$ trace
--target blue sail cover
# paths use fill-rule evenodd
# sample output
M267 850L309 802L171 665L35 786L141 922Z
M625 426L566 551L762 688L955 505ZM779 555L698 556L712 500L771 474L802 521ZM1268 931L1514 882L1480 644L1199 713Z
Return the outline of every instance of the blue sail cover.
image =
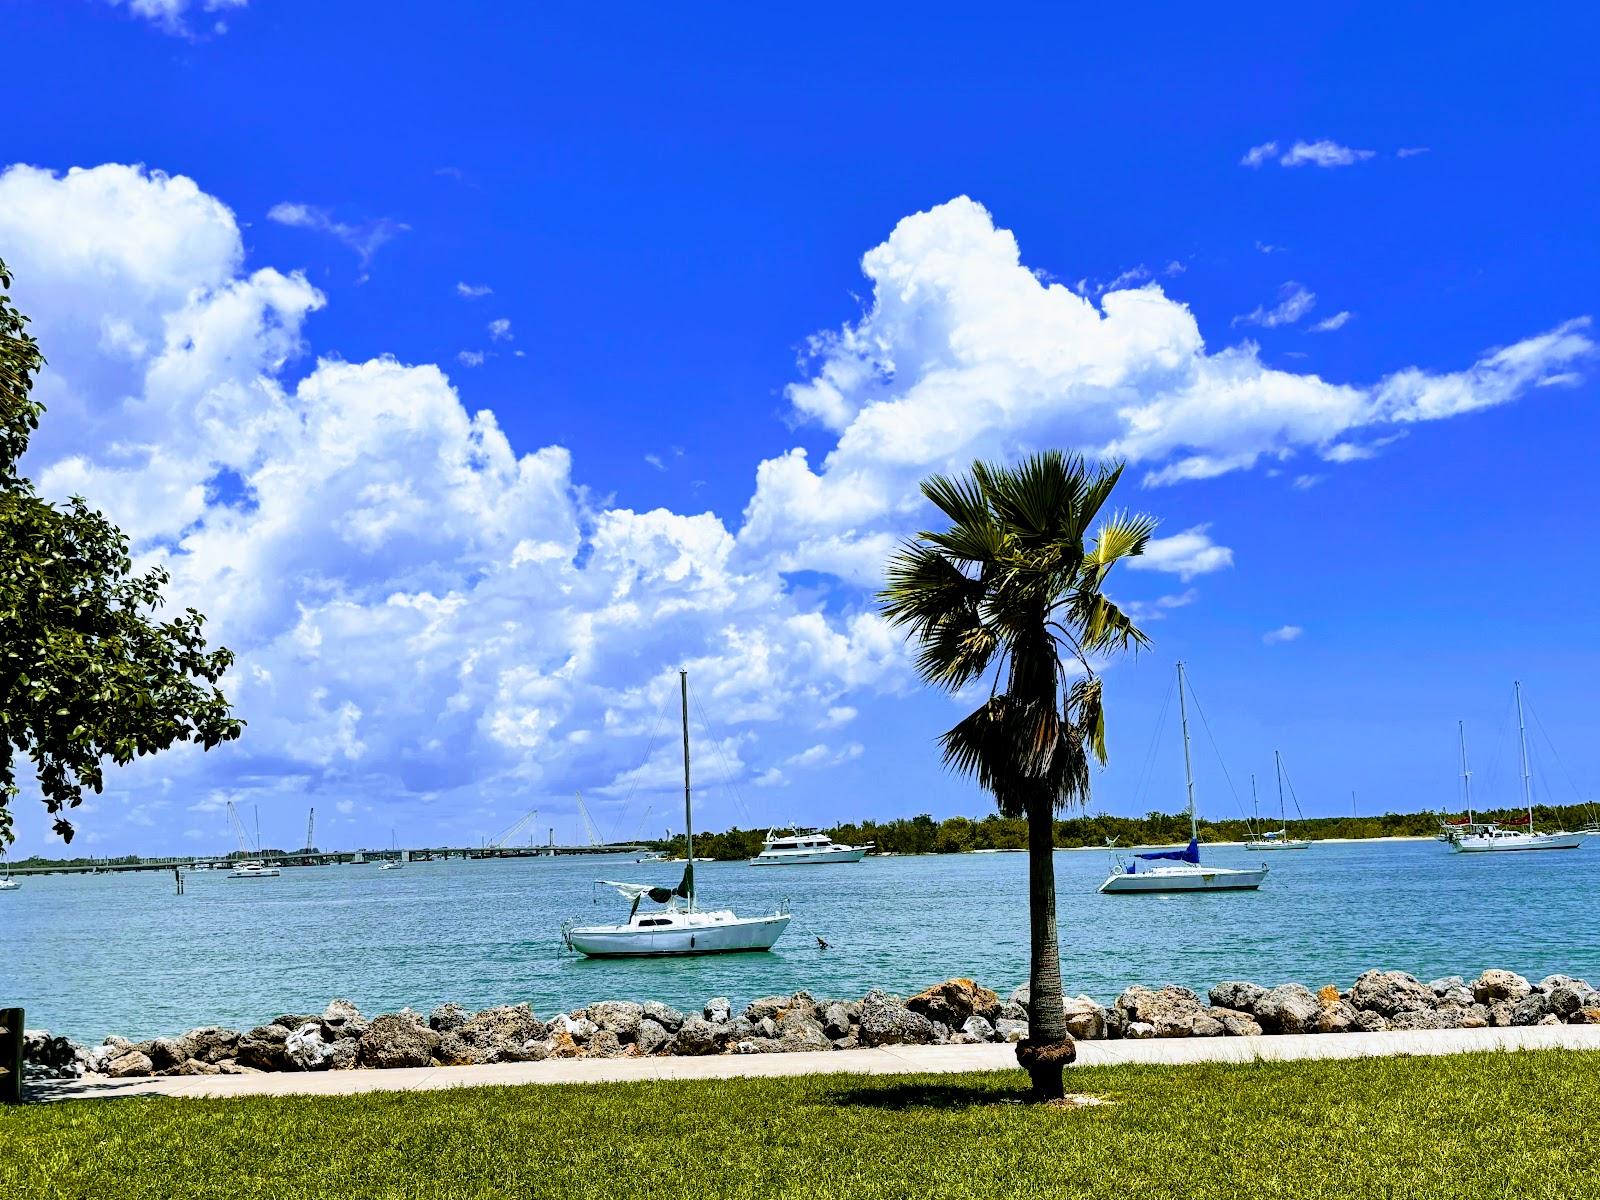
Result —
M1176 860L1198 865L1200 861L1197 840L1192 838L1188 846L1181 850L1142 853L1135 856L1139 859L1146 860Z

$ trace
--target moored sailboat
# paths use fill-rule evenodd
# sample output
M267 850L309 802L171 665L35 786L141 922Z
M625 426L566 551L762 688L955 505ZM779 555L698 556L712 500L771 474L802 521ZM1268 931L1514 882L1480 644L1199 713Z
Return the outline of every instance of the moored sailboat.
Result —
M1280 752L1275 749L1274 753L1278 792L1280 803L1280 826L1278 830L1266 832L1258 838L1254 837L1246 843L1246 848L1256 850L1303 850L1309 848L1310 840L1290 839L1287 823L1284 793L1284 781ZM1252 776L1252 795L1254 800L1254 776Z
M682 877L675 888L600 879L632 903L628 920L624 924L580 926L570 923L562 928L566 946L589 957L681 956L769 950L787 928L791 916L781 909L768 916L740 917L730 910L702 910L697 905L693 834L688 715L687 672L679 670L683 739L686 860ZM640 911L640 903L646 899L662 907Z
M1143 852L1126 857L1116 856L1116 868L1098 889L1101 893L1114 894L1245 890L1258 890L1270 869L1264 865L1254 870L1205 866L1200 862L1194 785L1185 699L1184 668L1181 660L1177 666L1179 700L1187 794L1187 808L1191 829L1191 839L1187 846L1178 850Z
M1466 853L1505 852L1575 849L1581 846L1585 833L1561 831L1540 834L1534 828L1530 769L1520 682L1514 682L1518 720L1520 768L1525 812L1521 817L1490 823L1469 822L1450 842L1455 850ZM1463 777L1468 781L1471 773L1466 770L1464 730L1462 736ZM1467 797L1469 819L1471 815L1470 791Z

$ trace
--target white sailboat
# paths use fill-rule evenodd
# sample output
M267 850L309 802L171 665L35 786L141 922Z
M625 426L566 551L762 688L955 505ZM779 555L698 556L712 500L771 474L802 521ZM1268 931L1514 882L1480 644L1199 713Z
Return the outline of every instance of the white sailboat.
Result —
M399 851L395 832L392 827L391 834L391 847L396 856L392 859L387 859L381 862L379 870L390 870L399 869L404 866L404 853Z
M269 866L260 859L259 811L256 812L256 839L253 851L237 813L235 803L230 800L227 805L228 815L243 854L257 856L238 861L229 873L229 879L274 878L280 876L280 869L276 865Z
M607 880L598 881L614 888L633 904L626 924L563 927L563 939L569 948L591 957L679 956L769 950L788 926L791 916L781 909L769 916L740 917L730 910L702 910L696 904L686 671L680 671L683 737L686 862L681 882L673 888ZM662 907L640 911L640 902L646 898Z
M1191 827L1191 841L1181 850L1148 852L1116 857L1116 868L1098 889L1102 894L1113 894L1254 890L1260 887L1270 869L1264 865L1256 869L1240 869L1205 866L1200 861L1194 787L1186 711L1184 666L1180 660L1177 669L1187 795L1187 809Z
M1274 751L1280 807L1280 828L1247 841L1246 848L1256 850L1303 850L1309 848L1310 844L1308 840L1291 839L1288 834L1283 783L1283 775L1280 751ZM1252 775L1252 787L1253 803L1255 798L1255 781ZM1257 821L1259 816L1257 809Z
M1518 820L1489 823L1471 822L1470 790L1467 794L1469 823L1448 839L1455 850L1466 853L1504 852L1575 849L1581 846L1585 833L1560 831L1540 834L1533 825L1531 779L1520 681L1514 685L1519 729L1519 749L1525 816ZM1463 729L1462 738L1463 778L1468 782L1470 774L1466 769L1466 755Z
M0 876L0 891L18 890L20 886L19 882L12 878L8 860L0 855L0 864L4 864L4 874Z
M853 846L834 842L830 836L815 830L807 830L795 827L787 834L779 834L775 829L769 830L760 853L749 861L756 866L809 865L860 862L872 845Z

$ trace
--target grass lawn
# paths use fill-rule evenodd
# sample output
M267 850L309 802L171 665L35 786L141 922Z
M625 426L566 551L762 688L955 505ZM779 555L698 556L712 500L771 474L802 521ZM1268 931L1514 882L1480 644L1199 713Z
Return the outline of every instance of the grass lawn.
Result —
M1600 1054L1552 1051L1327 1062L1083 1069L1069 1074L1070 1087L1112 1101L1101 1108L1043 1109L1024 1104L1021 1072L958 1076L851 1077L500 1088L329 1098L81 1101L0 1111L0 1197L219 1197L649 1197L653 1199L746 1197L1107 1197L1115 1200L1405 1197L1468 1200L1479 1197L1577 1198L1600 1186Z

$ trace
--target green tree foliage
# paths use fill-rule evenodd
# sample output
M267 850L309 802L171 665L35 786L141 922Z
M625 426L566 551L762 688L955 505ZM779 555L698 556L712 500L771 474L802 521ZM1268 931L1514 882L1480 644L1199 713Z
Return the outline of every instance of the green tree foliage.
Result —
M1105 762L1105 719L1093 659L1141 645L1146 636L1101 590L1114 564L1142 552L1155 525L1148 516L1100 515L1121 476L1121 465L1090 466L1082 458L1051 451L1035 455L1013 467L977 462L964 477L929 477L921 490L950 523L945 530L920 532L891 557L881 601L887 620L905 630L916 646L918 672L931 684L955 693L992 679L987 700L939 739L946 764L990 792L1003 816L1027 820L1032 1005L1029 1037L1017 1050L1039 1100L1063 1094L1063 1067L1073 1054L1062 1011L1053 855L1055 811L1068 803L1088 803L1091 756Z
M42 500L19 465L43 410L30 391L45 360L8 294L11 278L0 261L0 848L13 841L11 802L18 793L18 760L28 759L57 834L69 843L75 830L65 814L81 802L84 789L103 790L105 758L121 765L187 740L209 748L239 736L242 728L217 684L233 658L230 650L206 648L202 614L190 608L171 620L160 620L167 574L159 568L135 573L126 535L78 496L60 508Z

